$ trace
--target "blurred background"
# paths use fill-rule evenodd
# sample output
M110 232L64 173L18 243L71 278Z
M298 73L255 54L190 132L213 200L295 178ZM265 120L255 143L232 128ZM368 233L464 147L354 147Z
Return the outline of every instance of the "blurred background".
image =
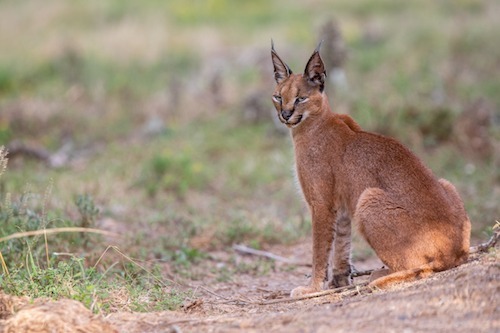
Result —
M21 231L68 226L94 227L122 234L119 245L137 259L163 262L163 270L195 279L191 264L205 259L208 252L226 250L236 242L264 249L272 245L293 245L309 239L310 219L292 180L293 150L287 131L277 123L270 97L275 85L270 57L271 37L279 54L295 72L301 72L319 40L324 40L321 52L328 69L328 92L335 112L349 114L367 130L393 136L407 145L438 175L454 182L464 200L473 225L473 244L486 239L496 219L500 219L500 42L500 2L495 0L383 1L359 0L309 1L152 0L71 0L0 0L0 143L10 151L7 171L0 177L1 215L1 237ZM76 253L93 263L112 241L87 235L64 235L50 239L50 251ZM22 269L26 253L34 254L41 268L53 259L45 255L44 239L14 239L2 245L7 267ZM354 249L355 260L373 255L363 242Z

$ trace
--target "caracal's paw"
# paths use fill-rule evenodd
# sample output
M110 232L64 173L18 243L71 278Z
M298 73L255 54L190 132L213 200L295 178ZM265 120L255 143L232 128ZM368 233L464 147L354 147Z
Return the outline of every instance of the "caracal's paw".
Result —
M328 287L331 288L337 288L351 285L352 283L352 278L350 272L346 274L333 274L332 278L328 283Z
M309 286L300 286L295 288L294 288L291 293L291 297L294 298L303 296L317 292L318 292L322 289Z

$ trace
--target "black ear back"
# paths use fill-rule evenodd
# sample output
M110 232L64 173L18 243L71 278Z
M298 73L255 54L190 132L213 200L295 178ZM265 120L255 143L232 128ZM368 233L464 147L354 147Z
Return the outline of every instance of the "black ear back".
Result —
M279 84L289 77L292 73L292 72L288 65L283 61L281 59L276 52L274 48L274 44L272 40L272 44L271 55L274 68L274 74L276 82Z
M323 91L325 82L326 72L324 64L319 53L320 45L321 47L321 41L318 46L310 58L305 68L304 75L307 79L310 84L319 87L321 91Z

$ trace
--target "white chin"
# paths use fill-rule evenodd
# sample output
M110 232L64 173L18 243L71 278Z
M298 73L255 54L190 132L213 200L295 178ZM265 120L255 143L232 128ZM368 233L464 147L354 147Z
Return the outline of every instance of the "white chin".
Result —
M307 115L307 113L304 113L297 118L299 119L293 119L296 120L292 123L286 122L287 127L291 128L295 128L296 127L300 124L306 119Z

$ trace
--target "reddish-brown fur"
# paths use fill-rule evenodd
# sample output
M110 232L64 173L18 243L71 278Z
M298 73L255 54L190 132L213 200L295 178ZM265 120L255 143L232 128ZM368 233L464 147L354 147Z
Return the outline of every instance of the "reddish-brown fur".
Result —
M291 129L295 153L296 170L302 191L312 216L313 250L313 273L310 285L293 289L292 297L319 291L325 278L332 248L334 254L331 259L334 266L330 286L342 286L350 283L350 236L351 220L355 222L360 232L389 269L389 275L381 277L372 282L374 286L383 287L396 282L407 281L424 277L434 272L449 269L466 261L469 251L470 223L462 202L454 186L444 179L438 180L426 166L411 152L396 140L377 134L365 132L350 116L332 113L324 89L325 70L318 49L312 55L303 74L293 74L290 69L279 57L273 48L271 52L277 84L273 99L280 120Z

